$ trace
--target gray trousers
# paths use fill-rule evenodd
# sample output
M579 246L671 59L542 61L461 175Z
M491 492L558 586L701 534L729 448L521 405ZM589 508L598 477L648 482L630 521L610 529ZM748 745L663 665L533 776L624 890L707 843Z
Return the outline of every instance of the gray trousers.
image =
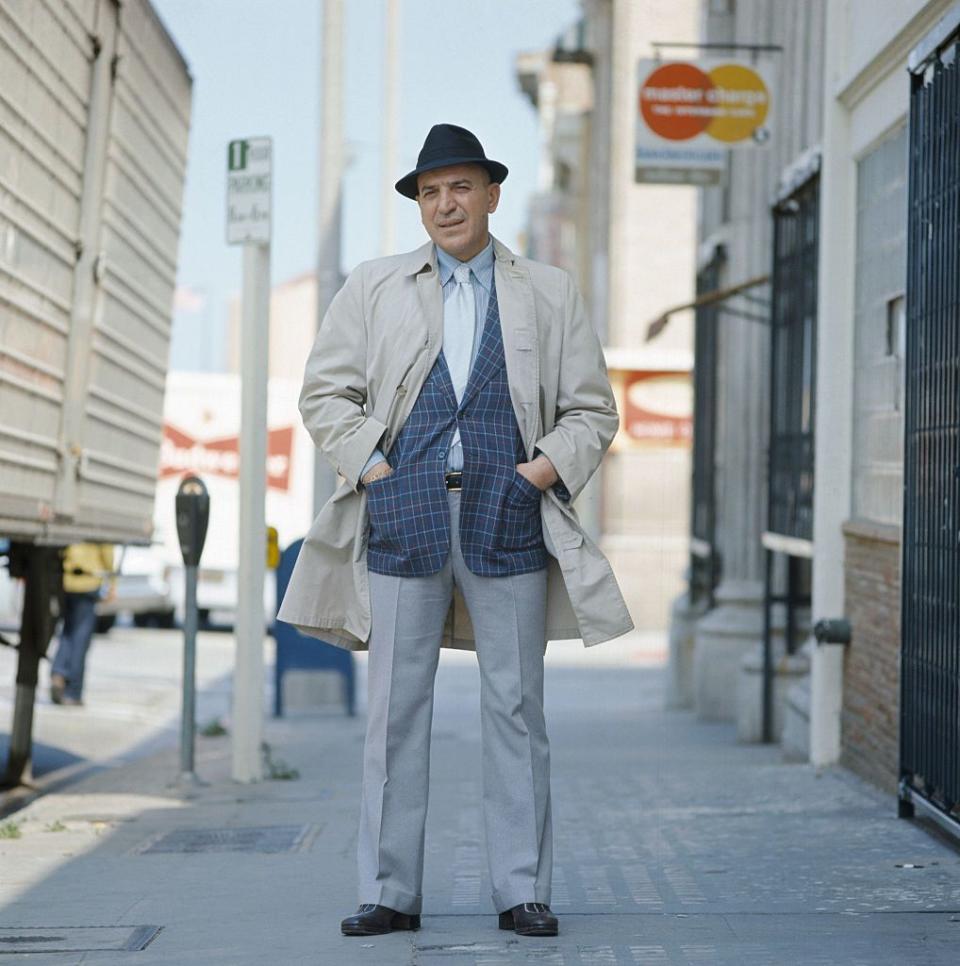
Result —
M498 913L524 902L550 902L552 855L548 745L543 712L543 657L545 646L546 570L506 577L478 577L467 568L459 548L459 492L450 492L451 552L440 573L425 577L399 577L369 573L372 617L368 667L368 708L358 849L359 899L413 915L421 912L425 822L428 802L429 764L434 684L443 627L455 584L463 593L474 629L481 679L481 721L484 824L494 907Z

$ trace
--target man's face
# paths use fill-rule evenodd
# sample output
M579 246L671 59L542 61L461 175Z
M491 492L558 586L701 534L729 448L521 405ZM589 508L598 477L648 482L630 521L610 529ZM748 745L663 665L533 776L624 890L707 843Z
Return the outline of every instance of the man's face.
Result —
M488 173L481 165L467 164L441 168L421 174L418 178L418 202L424 227L435 244L461 261L467 261L483 250L488 241L488 215L496 210L500 196L500 186L490 182Z

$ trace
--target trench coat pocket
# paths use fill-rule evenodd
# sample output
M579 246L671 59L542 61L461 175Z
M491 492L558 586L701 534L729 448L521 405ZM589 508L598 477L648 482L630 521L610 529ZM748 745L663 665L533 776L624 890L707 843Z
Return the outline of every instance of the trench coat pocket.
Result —
M577 570L579 563L579 553L577 552L583 543L583 535L579 532L572 530L561 532L555 540L558 551L558 561L562 570L567 573Z

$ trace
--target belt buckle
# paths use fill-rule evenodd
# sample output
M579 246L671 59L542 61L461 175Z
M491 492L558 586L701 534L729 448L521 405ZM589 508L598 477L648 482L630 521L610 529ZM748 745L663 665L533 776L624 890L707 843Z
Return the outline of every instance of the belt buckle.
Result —
M445 474L445 484L448 491L458 491L462 490L462 472L458 471L454 471Z

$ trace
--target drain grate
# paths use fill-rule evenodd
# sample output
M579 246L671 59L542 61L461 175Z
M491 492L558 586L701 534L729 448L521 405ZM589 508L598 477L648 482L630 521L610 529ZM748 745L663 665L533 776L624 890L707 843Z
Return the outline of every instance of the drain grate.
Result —
M141 854L228 853L244 853L273 854L305 850L313 840L311 825L296 826L278 826L231 828L176 829L153 837L136 850Z
M83 926L0 927L0 955L46 952L141 951L158 935L162 927L150 925L135 926Z

